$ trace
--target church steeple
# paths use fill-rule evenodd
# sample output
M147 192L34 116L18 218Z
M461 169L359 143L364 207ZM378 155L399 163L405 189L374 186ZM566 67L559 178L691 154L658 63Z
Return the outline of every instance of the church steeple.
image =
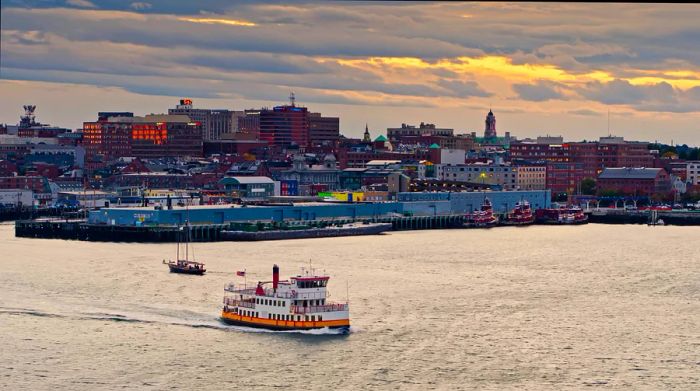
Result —
M369 132L367 122L366 125L363 140L364 143L371 143L372 141Z
M490 108L489 112L486 117L485 123L485 127L484 138L488 139L497 137L496 126L496 119L491 109Z

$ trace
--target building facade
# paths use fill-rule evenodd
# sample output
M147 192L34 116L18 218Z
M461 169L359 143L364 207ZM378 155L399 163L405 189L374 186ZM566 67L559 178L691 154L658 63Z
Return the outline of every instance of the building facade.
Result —
M541 165L519 165L515 166L517 171L517 176L516 180L517 188L521 190L542 190L546 189L546 164Z
M235 113L229 110L197 109L193 107L193 101L190 99L181 99L179 104L173 109L168 109L168 114L173 115L184 115L189 117L191 121L200 123L202 130L202 138L206 141L220 140L224 135L234 133L238 126L238 123L234 124L233 121Z
M505 190L515 190L518 186L518 172L517 168L509 165L501 164L464 164L462 165L452 165L442 166L442 180L449 181L464 182L478 184L498 185Z
M411 125L403 124L398 128L387 128L387 137L392 143L397 142L409 142L416 138L424 136L435 136L452 137L454 134L454 130L446 128L437 128L434 124L424 123L422 121L418 127Z
M671 190L671 181L667 172L661 168L605 168L598 177L597 186L599 192L613 191L622 195L637 196L668 195Z
M310 145L324 145L322 144L332 145L336 143L340 136L340 129L339 125L340 119L337 117L324 117L319 113L309 113L309 141Z
M270 177L250 176L246 176L244 177L224 177L219 182L226 192L236 194L241 198L266 198L274 196L274 182Z

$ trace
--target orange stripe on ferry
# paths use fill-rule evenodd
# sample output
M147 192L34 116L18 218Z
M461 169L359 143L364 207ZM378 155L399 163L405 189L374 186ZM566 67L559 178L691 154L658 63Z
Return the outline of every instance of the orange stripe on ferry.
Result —
M327 327L350 326L350 323L349 319L332 320L322 321L292 321L278 320L263 318L250 317L222 311L221 316L224 318L237 321L260 325L265 325L283 327L288 327L292 328L297 327Z

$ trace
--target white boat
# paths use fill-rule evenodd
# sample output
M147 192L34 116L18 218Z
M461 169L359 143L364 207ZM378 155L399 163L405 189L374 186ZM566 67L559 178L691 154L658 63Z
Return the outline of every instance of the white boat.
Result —
M304 330L326 328L339 329L344 332L349 331L350 324L349 315L349 303L332 303L327 300L328 296L327 285L330 277L324 274L318 275L311 270L283 281L279 280L279 266L273 265L273 281L261 281L252 287L231 283L225 286L224 305L221 315L222 321L229 324L275 330Z

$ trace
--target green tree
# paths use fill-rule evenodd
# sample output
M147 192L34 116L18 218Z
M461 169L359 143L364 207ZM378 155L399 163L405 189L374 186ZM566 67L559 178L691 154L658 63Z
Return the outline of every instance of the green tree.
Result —
M601 190L599 193L600 196L607 197L617 197L621 195L618 191L610 189L604 189L606 190Z
M596 183L595 179L591 178L584 178L581 183L581 190L582 194L587 195L594 195L596 190Z

